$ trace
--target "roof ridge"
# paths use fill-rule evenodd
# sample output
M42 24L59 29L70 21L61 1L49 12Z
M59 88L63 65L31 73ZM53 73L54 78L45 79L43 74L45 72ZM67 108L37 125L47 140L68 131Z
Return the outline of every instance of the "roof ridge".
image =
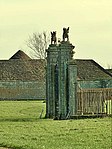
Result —
M26 53L21 50L19 50L8 60L15 59L23 59L21 60L31 59Z
M107 72L105 68L104 68L94 60L92 60L98 67L99 68L107 74L112 77L112 75L108 72Z

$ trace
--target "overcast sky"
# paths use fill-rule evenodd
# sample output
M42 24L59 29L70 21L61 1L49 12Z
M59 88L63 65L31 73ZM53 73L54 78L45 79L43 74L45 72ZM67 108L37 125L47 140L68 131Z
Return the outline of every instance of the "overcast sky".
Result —
M76 47L75 50L76 51L75 58L78 59L93 59L97 62L104 67L111 65L112 67L112 0L0 0L0 59L9 59L14 53L20 49L25 50L23 51L28 52L25 42L28 38L33 32L37 32L48 31L48 32L56 30L58 34L58 38L62 38L62 31L63 27L70 27L70 42Z

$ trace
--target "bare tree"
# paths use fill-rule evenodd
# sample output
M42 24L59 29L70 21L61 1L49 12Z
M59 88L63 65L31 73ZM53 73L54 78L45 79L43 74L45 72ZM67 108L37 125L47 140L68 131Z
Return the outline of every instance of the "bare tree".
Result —
M46 49L47 49L50 42L49 34L45 31L41 32L43 33L34 33L30 36L29 37L27 41L26 40L26 44L29 48L31 52L31 56L32 58L36 58L37 65L35 67L35 63L34 64L32 60L27 61L26 65L31 73L33 73L34 76L38 74L42 74L39 76L37 77L39 77L39 81L44 80L45 78L45 74L46 58ZM36 69L33 68L37 67L36 68ZM35 60L33 61L35 62Z
M46 57L46 51L45 51L47 48L50 42L50 39L48 33L45 31L41 32L43 33L33 33L31 37L30 35L29 38L26 43L28 47L32 50L33 56L37 58L38 59L45 59Z

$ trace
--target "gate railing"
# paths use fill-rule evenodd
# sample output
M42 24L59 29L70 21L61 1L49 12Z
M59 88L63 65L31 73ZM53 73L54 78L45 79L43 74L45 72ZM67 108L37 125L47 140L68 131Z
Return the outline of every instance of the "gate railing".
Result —
M77 91L77 115L83 115L94 114L92 115L97 114L105 114L109 115L112 114L112 88L100 88L96 89L81 89Z

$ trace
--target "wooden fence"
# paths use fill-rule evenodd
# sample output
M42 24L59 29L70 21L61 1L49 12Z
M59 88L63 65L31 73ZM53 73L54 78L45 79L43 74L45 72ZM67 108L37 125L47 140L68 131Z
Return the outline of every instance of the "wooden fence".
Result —
M99 89L86 89L78 90L77 95L77 115L83 115L94 114L92 115L97 114L108 114L108 115L112 114L112 88L101 88Z

